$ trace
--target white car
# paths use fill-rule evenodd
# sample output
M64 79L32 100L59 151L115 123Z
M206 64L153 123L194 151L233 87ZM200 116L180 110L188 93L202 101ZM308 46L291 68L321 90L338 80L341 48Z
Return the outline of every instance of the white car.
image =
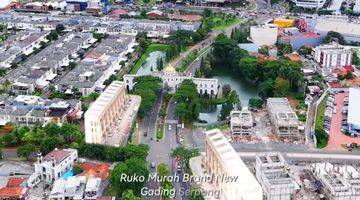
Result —
M169 125L168 130L171 131L172 129L171 125Z

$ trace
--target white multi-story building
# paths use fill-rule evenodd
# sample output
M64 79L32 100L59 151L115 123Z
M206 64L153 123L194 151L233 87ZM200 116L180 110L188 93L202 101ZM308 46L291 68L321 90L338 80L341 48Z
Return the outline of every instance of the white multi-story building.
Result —
M262 186L264 193L268 200L291 200L293 194L295 190L295 183L290 174L288 170L288 166L282 155L280 153L272 152L267 153L263 153L256 156L256 166L255 164L256 172L256 177Z
M315 163L310 165L310 169L312 170L313 174L317 180L321 182L322 186L323 194L325 194L329 200L360 200L360 173L353 166L345 165L336 165L329 163Z
M252 115L250 111L246 110L241 110L243 111L231 111L230 114L230 129L232 136L239 136L248 135L252 135L254 130L253 127L254 124Z
M207 78L194 78L190 76L184 75L177 73L175 69L174 68L169 66L162 71L164 72L153 72L152 75L161 78L163 82L164 86L166 86L170 88L170 93L174 93L184 80L190 79L191 80L196 84L198 93L201 95L208 95L209 97L213 97L217 95L219 90L218 80L217 79ZM140 75L135 75L127 74L125 75L124 76L124 81L128 90L133 91L136 83L134 79Z
M36 163L34 163L35 173L29 178L28 185L32 186L36 185L40 181L45 181L50 183L61 178L63 175L73 168L75 162L78 158L78 153L76 149L55 149L43 157L39 152Z
M333 44L317 46L315 50L314 56L317 63L318 62L321 68L320 70L323 75L328 75L337 67L341 67L349 65L351 65L352 59L352 52L350 48L348 47L337 44Z
M205 149L206 158L205 159L205 167L210 176L215 177L212 183L216 188L220 190L222 200L263 200L263 193L260 185L254 176L247 167L229 142L227 138L223 135L219 129L214 129L206 132ZM229 182L227 181L222 181L215 178L220 176L231 177L238 177L236 181Z
M318 9L323 7L326 1L327 0L292 0L296 5L297 7L308 8L314 8Z
M86 143L104 144L116 146L121 146L125 144L129 133L131 125L134 119L141 101L141 97L136 95L127 95L125 84L119 81L113 81L106 89L88 109L85 114L85 139Z
M298 118L296 114L291 107L287 99L285 98L268 98L267 101L267 108L270 115L270 117L271 121L274 126L275 133L280 137L289 138L298 138L299 136L299 123Z

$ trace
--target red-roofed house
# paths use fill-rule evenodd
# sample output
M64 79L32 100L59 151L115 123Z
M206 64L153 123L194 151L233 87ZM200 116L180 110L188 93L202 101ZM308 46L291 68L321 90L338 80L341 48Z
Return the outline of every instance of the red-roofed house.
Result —
M97 177L101 179L103 181L107 179L109 175L109 166L105 164L99 164L95 163L85 162L86 163L82 163L81 166L83 168L83 172L78 176L86 176L88 180L89 177Z
M112 17L117 17L128 16L129 14L129 12L123 9L117 9L112 11L111 11L109 15Z
M5 187L0 188L0 199L26 199L27 195L28 188L24 187L21 186L21 185L25 180L25 178L17 177L13 177L9 178Z

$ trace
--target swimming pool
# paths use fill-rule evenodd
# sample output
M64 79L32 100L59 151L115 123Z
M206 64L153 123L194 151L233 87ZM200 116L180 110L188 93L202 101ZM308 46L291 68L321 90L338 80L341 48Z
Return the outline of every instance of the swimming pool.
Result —
M67 172L63 174L61 178L65 179L66 180L71 177L75 175L74 174L72 170L68 170Z

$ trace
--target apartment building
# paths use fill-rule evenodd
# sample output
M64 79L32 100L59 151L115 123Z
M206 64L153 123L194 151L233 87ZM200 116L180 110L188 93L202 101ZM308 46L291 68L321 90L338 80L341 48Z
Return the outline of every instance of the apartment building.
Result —
M252 114L250 111L246 110L238 111L234 110L230 112L230 131L233 137L237 136L252 135L254 131L254 123Z
M227 176L238 177L237 181L229 182L219 180L215 178L212 183L216 189L219 189L221 193L221 199L224 200L263 200L263 193L260 185L254 176L247 167L229 142L227 138L223 135L219 129L214 129L206 132L205 147L205 152L206 156L205 161L205 167L210 176L215 177L223 176Z
M292 196L295 191L295 182L291 176L286 162L281 154L276 152L271 152L267 153L261 153L256 156L256 166L255 164L256 172L256 177L262 186L265 195L268 200L291 200Z
M136 95L127 95L125 84L119 81L113 81L106 89L90 107L85 114L85 140L87 143L104 144L115 146L121 146L125 144L128 138L128 134L130 133L131 127L141 101L141 97Z
M62 178L66 173L69 173L73 166L75 161L77 161L78 157L78 153L76 149L59 149L55 148L55 149L47 154L43 157L40 152L37 156L37 161L34 165L35 172L30 176L27 182L30 188L36 185L41 181L45 181L51 183L57 180Z
M328 75L332 73L335 68L339 67L343 67L349 65L351 65L352 59L352 52L350 48L346 46L339 45L339 44L334 43L332 44L323 45L315 47L314 57L316 61L317 62L318 62L320 66L320 70L322 75Z
M77 88L83 95L87 95L94 91L102 91L105 87L103 84L105 80L122 68L120 64L121 61L126 61L127 59L126 54L134 51L135 43L135 37L131 36L117 35L111 35L106 38L102 40L100 44L87 54L82 61L77 64L77 66L63 77L61 79L57 84L61 92L71 92L73 88Z
M88 44L92 38L92 33L67 33L56 41L52 43L44 49L37 54L33 56L23 64L11 71L2 79L0 81L2 84L5 80L9 80L12 84L12 91L16 94L24 94L28 95L33 93L37 89L41 90L47 87L54 79L57 75L59 70L61 71L63 67L68 66L70 62L78 57L78 53L80 50L89 46Z
M49 33L49 31L33 31L23 30L25 31L20 31L10 36L7 40L3 42L0 48L0 68L10 68L14 62L15 63L16 63L22 60L22 53L26 56L30 55L36 48L40 48L40 42L45 41L43 42L47 42L46 37Z
M268 98L267 101L267 108L270 115L270 118L274 128L275 133L278 137L285 138L299 138L299 123L298 118L296 114L291 107L287 99L285 98Z
M314 177L321 183L323 192L322 193L326 195L327 199L332 200L360 200L360 175L359 171L352 166L348 165L337 165L329 163L314 163L309 165Z

